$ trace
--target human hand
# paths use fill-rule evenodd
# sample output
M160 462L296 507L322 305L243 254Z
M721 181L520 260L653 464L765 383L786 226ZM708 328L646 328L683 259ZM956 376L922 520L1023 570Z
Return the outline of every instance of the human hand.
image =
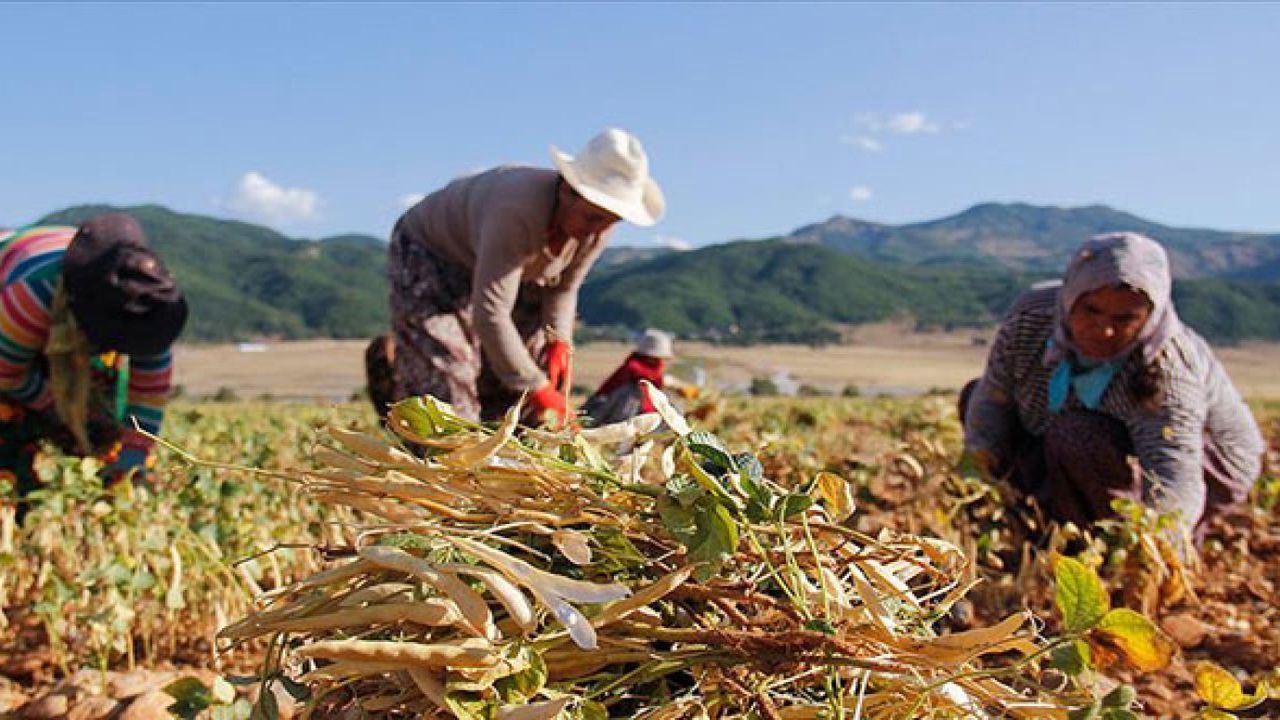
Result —
M567 400L565 394L560 391L552 383L548 383L537 390L528 395L525 416L531 418L531 423L539 425L545 424L556 430L563 429L568 419Z
M545 351L546 371L551 387L556 389L563 393L568 391L567 382L570 375L572 350L567 342L560 340L554 340L547 344Z

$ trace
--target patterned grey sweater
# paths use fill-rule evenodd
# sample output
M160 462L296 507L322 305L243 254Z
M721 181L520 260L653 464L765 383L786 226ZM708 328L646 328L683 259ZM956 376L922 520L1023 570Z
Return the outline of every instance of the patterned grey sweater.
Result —
M1107 388L1098 410L1121 421L1127 427L1139 462L1147 477L1143 501L1160 512L1180 511L1183 524L1192 529L1203 513L1207 496L1202 467L1205 443L1211 443L1221 455L1234 483L1250 488L1259 474L1264 443L1255 420L1205 340L1188 327L1169 341L1158 357L1160 400L1156 408L1145 407L1132 391L1130 382L1141 369L1140 353L1135 353ZM1048 340L1053 333L1057 286L1029 291L1017 300L1004 320L991 347L985 371L969 406L965 420L966 447L971 450L987 450L1000 462L1012 458L1015 423L1034 436L1042 436L1052 415L1048 409L1048 383L1054 368L1043 363ZM1081 407L1072 394L1066 407Z

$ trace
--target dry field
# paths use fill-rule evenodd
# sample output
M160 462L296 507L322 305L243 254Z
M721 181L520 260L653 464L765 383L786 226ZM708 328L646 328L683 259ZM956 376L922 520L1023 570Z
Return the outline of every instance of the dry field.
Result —
M794 345L739 347L714 346L703 343L678 343L679 372L698 365L705 368L711 382L720 385L743 385L753 377L785 372L798 383L807 383L835 393L852 384L867 394L920 394L934 388L957 389L981 371L987 349L980 343L989 333L959 332L943 334L917 334L887 325L857 330L850 344L818 349ZM281 399L345 400L363 387L363 341L318 340L267 345L264 352L240 352L235 345L179 346L177 353L177 382L188 396L205 397L227 387L243 399L268 395ZM1218 353L1241 392L1251 398L1280 398L1280 343L1261 343L1220 349ZM593 388L616 367L629 351L627 344L595 343L578 348L574 383Z

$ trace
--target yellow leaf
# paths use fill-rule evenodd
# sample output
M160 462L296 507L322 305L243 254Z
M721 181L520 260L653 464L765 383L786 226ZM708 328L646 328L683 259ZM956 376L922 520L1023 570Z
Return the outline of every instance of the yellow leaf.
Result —
M1280 667L1271 671L1260 684L1260 687L1265 688L1268 695L1271 699L1280 700Z
M1145 672L1160 671L1170 663L1177 650L1177 644L1165 635L1145 616L1125 608L1117 608L1106 613L1094 630L1095 636L1105 644L1115 648L1132 667Z
M1229 672L1211 661L1201 661L1194 666L1196 693L1206 702L1218 708L1234 711L1250 708L1266 698L1266 688L1260 685L1252 695L1246 695L1237 679Z
M820 499L825 503L833 518L837 521L842 521L848 517L854 512L855 506L853 496L848 483L845 479L831 472L823 471L816 475L816 485Z

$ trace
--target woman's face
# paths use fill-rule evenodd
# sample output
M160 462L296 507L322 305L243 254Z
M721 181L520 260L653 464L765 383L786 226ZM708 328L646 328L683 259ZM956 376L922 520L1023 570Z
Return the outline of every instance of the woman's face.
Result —
M1150 316L1151 304L1144 293L1126 286L1102 288L1085 294L1076 301L1069 314L1068 323L1072 338L1078 350L1091 360L1108 360L1118 354L1136 339Z

